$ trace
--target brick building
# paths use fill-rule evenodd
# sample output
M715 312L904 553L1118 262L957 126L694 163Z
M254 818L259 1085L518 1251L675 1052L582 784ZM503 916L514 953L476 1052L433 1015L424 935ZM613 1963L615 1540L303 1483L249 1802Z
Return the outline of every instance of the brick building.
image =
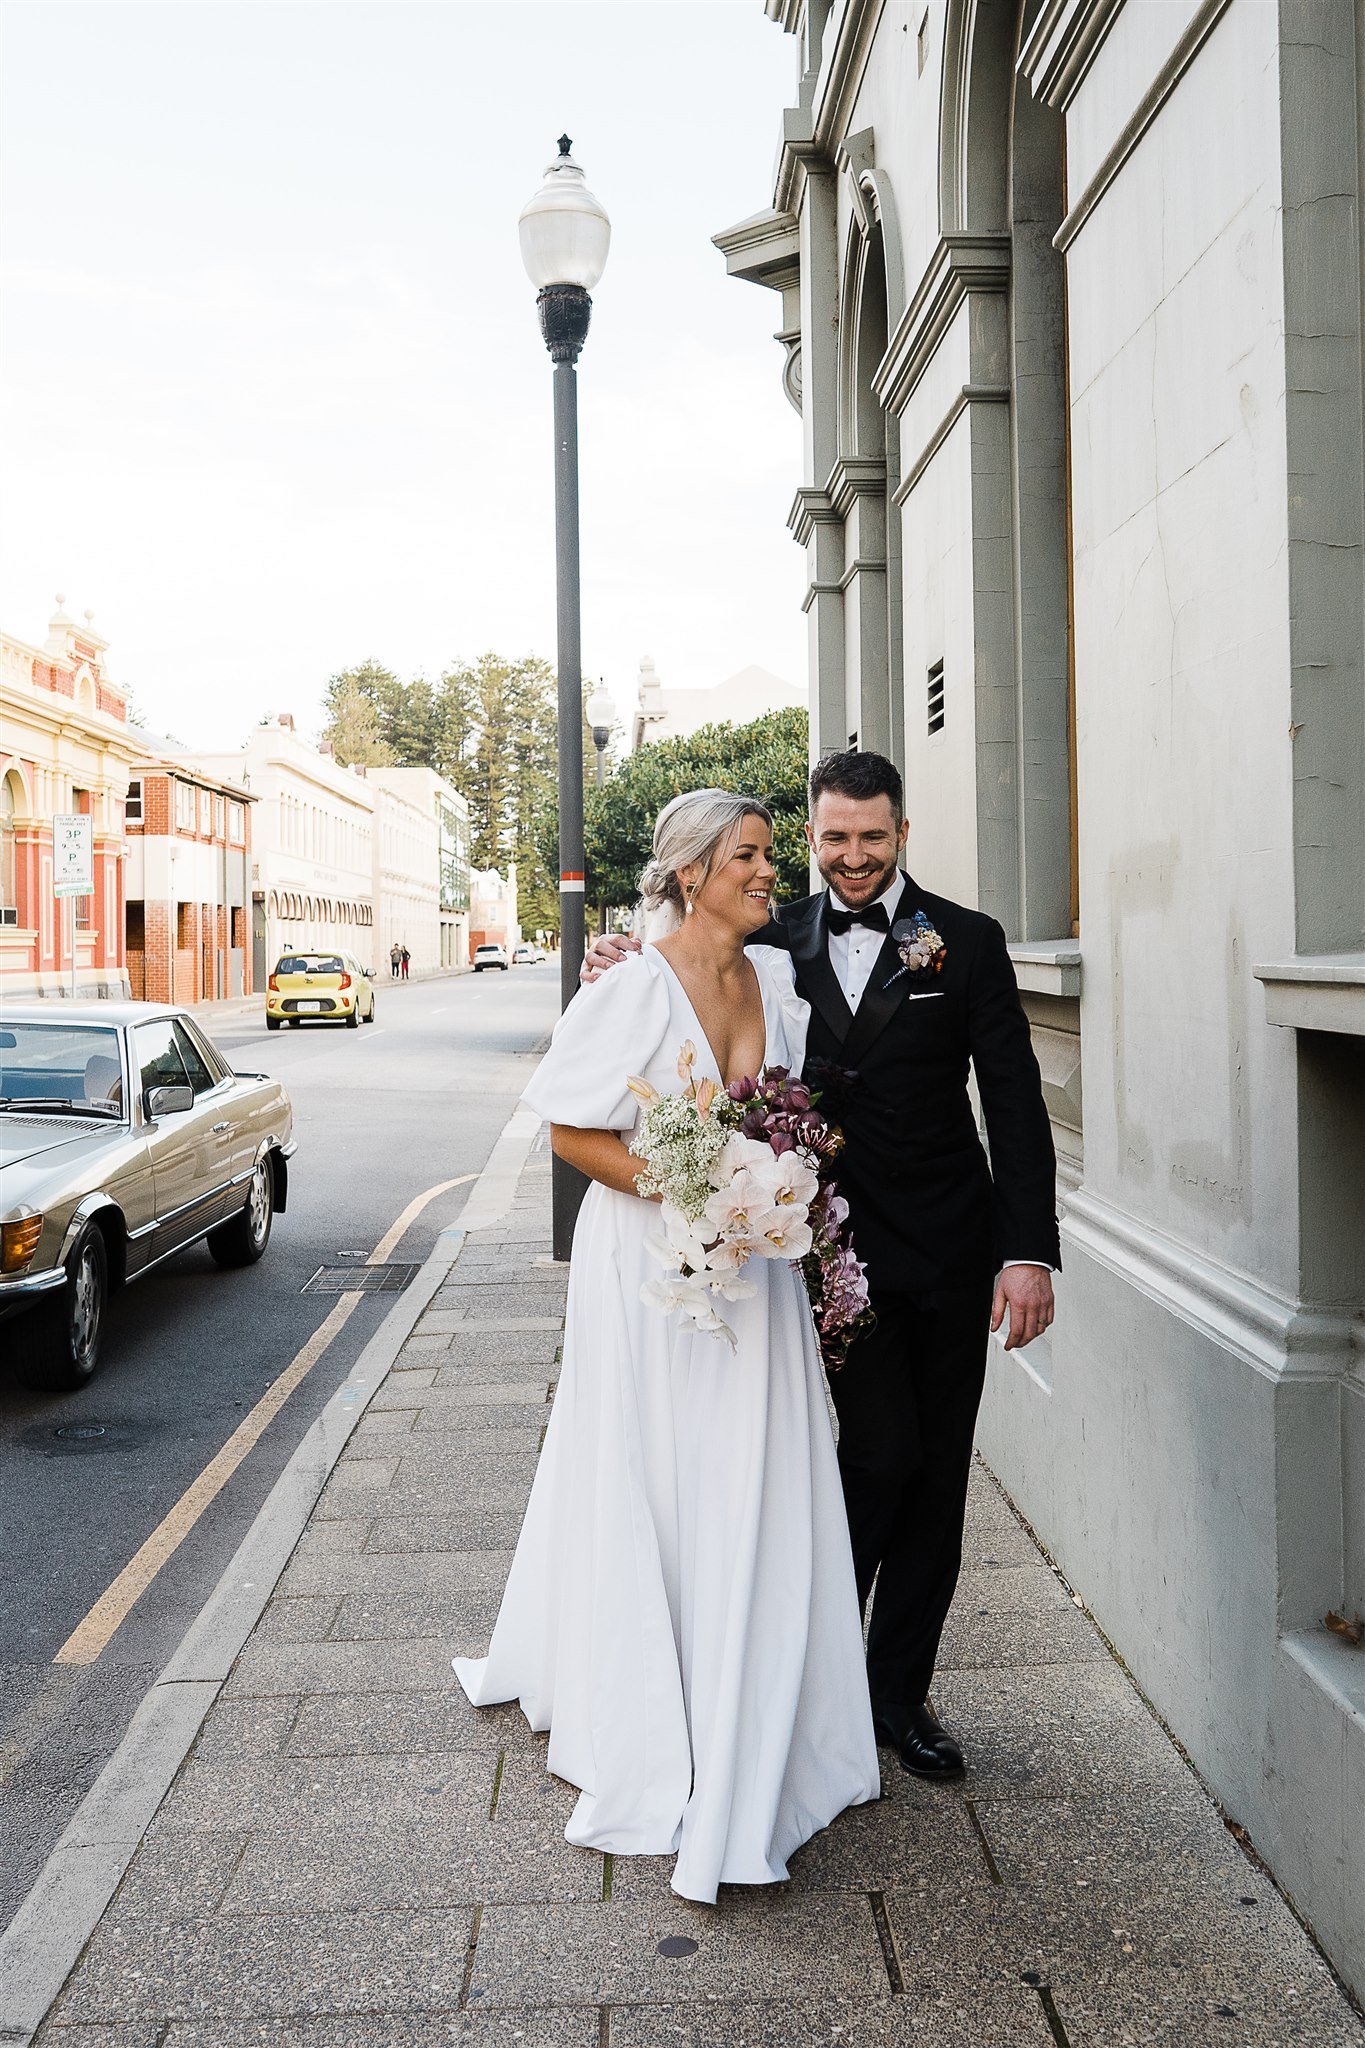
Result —
M7 995L68 997L74 984L79 998L126 996L128 992L124 931L126 847L123 805L133 764L145 756L148 738L129 722L126 696L108 676L105 658L108 643L93 630L90 611L79 626L66 614L61 595L42 646L0 633L0 980ZM53 895L53 817L75 811L93 820L94 891L89 897L60 900Z
M192 1003L252 994L254 986L249 938L251 891L251 794L233 783L216 780L178 763L145 761L135 764L128 788L126 823L129 851L127 886L127 967L134 998Z

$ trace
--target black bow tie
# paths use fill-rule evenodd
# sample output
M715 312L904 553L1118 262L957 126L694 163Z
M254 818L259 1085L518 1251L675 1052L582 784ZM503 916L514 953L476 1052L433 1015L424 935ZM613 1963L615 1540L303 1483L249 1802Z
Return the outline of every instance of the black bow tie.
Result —
M859 924L886 933L891 929L885 904L876 901L862 910L837 910L831 901L827 909L827 923L830 934L846 935L855 924Z

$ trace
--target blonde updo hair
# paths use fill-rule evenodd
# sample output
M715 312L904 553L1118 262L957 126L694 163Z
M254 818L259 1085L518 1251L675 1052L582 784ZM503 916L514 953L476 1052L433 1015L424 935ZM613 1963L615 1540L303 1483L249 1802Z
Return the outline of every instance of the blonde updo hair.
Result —
M670 801L657 818L653 835L653 856L641 873L635 927L637 936L650 939L664 936L682 923L689 899L702 890L726 841L750 814L761 817L771 831L773 816L763 803L742 793L710 788L684 792ZM701 875L690 891L681 884L678 871L693 864L701 867Z

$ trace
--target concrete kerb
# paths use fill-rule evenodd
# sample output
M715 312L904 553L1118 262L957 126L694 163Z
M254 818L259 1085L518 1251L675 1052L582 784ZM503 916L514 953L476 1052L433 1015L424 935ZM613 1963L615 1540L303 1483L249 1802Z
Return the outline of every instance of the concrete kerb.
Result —
M257 1624L355 1427L473 1232L499 1223L507 1214L541 1119L519 1107L505 1125L456 1225L441 1232L419 1273L364 1348L352 1372L302 1439L207 1602L132 1719L124 1738L80 1805L23 1904L0 1939L0 2043L27 2048L92 1935L253 1628Z

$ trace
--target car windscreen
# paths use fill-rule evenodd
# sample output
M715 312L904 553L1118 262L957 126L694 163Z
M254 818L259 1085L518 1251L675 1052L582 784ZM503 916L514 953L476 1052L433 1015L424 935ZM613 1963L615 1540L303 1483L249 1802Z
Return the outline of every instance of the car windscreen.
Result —
M95 1108L107 1115L111 1108L124 1111L123 1065L118 1031L110 1027L30 1020L9 1015L0 1021L0 1099L10 1108L21 1108L25 1102L55 1102Z
M274 970L276 975L286 974L339 974L345 971L339 955L283 955Z

